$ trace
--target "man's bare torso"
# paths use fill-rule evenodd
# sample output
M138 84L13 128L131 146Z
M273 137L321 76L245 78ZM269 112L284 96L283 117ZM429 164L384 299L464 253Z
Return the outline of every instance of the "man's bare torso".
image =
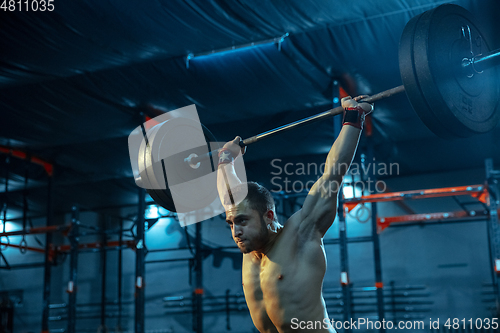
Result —
M313 228L311 223L301 225L299 215L295 214L288 221L268 253L259 257L253 253L243 254L243 287L248 307L254 324L260 332L296 332L302 331L292 323L314 321L322 321L328 317L321 291L326 267L325 253L322 244L321 238ZM331 328L322 328L314 330L307 330L307 332L336 332Z

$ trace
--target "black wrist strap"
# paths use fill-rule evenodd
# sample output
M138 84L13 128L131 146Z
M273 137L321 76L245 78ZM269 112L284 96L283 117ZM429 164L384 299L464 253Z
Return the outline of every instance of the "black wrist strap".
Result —
M346 110L345 113L344 119L344 123L348 122L351 123L358 123L360 115L360 113L356 110Z

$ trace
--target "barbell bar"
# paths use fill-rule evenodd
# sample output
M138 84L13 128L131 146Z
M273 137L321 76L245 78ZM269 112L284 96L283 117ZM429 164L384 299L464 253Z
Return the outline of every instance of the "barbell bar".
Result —
M340 106L324 112L278 127L240 141L240 145L242 148L249 145L276 135L305 125L341 114L343 114L344 109ZM359 101L359 103L363 102L372 103L376 101L381 100L402 92L405 90L403 85L402 85L370 96ZM186 162L193 166L209 158L220 151L220 148L199 156L190 156L185 159Z

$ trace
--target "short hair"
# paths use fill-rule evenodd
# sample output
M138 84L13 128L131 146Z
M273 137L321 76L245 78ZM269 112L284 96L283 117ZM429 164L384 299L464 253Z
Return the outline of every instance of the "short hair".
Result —
M275 203L273 198L269 190L263 186L258 183L254 182L246 182L248 183L243 183L236 186L231 190L232 193L236 193L243 190L246 185L248 191L245 198L249 203L251 209L255 210L262 216L269 210L275 211ZM227 193L225 200L227 203Z

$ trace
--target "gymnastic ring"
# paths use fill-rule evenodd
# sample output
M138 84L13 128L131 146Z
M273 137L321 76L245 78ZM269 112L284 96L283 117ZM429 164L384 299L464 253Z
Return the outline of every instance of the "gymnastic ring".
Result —
M0 236L0 251L4 251L5 250L9 247L10 243L10 240L8 236L4 236ZM5 237L7 241L5 244L1 241L2 239L2 237Z
M356 211L355 216L356 220L361 223L366 223L371 217L371 211L370 209L366 207L365 203L362 203L358 208ZM368 215L365 219L361 219L363 212L366 212L364 211L368 211Z
M27 245L28 245L26 240L23 236L23 238L20 243L19 248L21 254L25 254L27 250Z

